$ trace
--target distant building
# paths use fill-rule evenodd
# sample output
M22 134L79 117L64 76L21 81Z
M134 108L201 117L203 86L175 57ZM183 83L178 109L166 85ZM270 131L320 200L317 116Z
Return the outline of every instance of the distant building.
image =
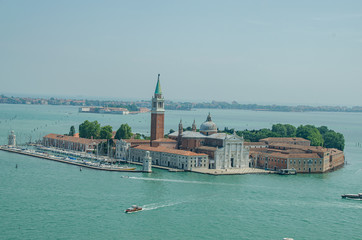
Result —
M100 108L99 110L99 113L112 114L118 114L125 115L129 114L129 113L128 109L124 108L119 108L108 107L104 108Z
M99 144L106 141L107 140L97 139L89 139L70 136L57 134L49 134L45 136L44 135L42 142L43 145L47 147L54 147L69 150L85 152L94 152Z
M268 148L255 148L250 151L251 160L250 162L250 166L273 170L288 169L294 169L300 173L320 173L334 170L344 165L344 152L333 148L332 149L320 147L299 145L300 144L291 144L275 143L268 145Z
M205 168L207 169L209 165L208 158L207 154L197 153L159 146L160 147L153 147L145 145L139 145L131 149L130 156L130 160L137 162L142 162L148 150L152 159L152 163L155 165L165 166L168 167L182 169L191 171L194 168Z
M105 107L80 107L79 110L79 112L86 113L94 113L111 114L117 114L126 115L130 113L128 110L129 109L123 108Z

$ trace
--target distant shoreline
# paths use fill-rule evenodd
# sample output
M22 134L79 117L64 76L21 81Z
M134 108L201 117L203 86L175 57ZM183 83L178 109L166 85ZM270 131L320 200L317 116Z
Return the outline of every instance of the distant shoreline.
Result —
M362 112L362 106L354 106L350 107L344 106L318 106L298 105L294 106L278 105L243 104L240 104L234 101L230 103L227 102L215 101L199 103L165 101L165 110L182 110L189 111L195 109L221 109L244 110L260 111L283 112L348 112L357 113ZM39 105L63 105L89 107L117 107L126 108L131 112L137 112L141 108L151 108L150 102L145 100L135 101L98 100L90 100L86 99L82 100L76 99L48 98L12 97L8 97L4 95L0 95L0 104L16 104Z

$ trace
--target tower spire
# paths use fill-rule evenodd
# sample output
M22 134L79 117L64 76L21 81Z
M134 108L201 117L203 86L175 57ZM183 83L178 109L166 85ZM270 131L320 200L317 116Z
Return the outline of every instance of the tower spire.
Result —
M164 110L165 112L164 105L164 100L162 96L162 94L160 82L160 74L158 74L158 78L157 82L154 96L152 99L151 121L151 146L155 146L157 145L156 141L153 145L153 141L164 137Z
M192 131L196 132L197 130L195 119L194 120L194 121L192 125Z
M160 95L161 97L162 93L160 82L160 74L158 74L158 78L155 91L155 96L158 95Z

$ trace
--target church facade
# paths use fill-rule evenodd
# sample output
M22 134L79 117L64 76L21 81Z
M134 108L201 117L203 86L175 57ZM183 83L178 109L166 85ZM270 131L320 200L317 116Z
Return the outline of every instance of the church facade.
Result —
M116 141L116 158L122 159L127 161L142 162L148 151L152 160L152 164L162 166L169 167L191 171L197 169L240 169L249 167L249 150L244 145L244 139L235 134L231 135L224 133L218 133L217 125L211 120L211 115L209 114L205 122L201 124L199 132L197 128L195 121L192 126L192 131L183 131L182 121L180 121L179 127L179 131L169 134L169 138L164 138L164 117L165 113L164 106L164 100L161 89L159 74L154 95L152 99L151 122L151 140L124 139Z
M235 134L231 135L224 133L218 133L217 126L212 120L210 113L205 121L200 126L200 130L197 131L195 120L192 126L192 131L183 131L182 121L180 121L178 131L169 135L169 138L177 140L177 148L180 149L190 151L197 153L204 153L208 155L209 159L209 169L222 169L245 168L249 168L249 150L244 145L244 139Z

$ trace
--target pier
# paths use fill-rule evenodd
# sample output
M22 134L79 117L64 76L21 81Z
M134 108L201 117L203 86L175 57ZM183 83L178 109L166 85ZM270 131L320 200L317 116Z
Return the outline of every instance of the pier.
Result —
M144 172L140 170L136 170L136 168L129 168L111 167L113 166L107 167L89 165L85 163L70 161L71 160L62 159L58 157L34 152L26 152L26 150L19 149L17 148L10 148L6 146L0 146L0 150L18 154L20 154L35 157L58 162L65 163L78 166L92 169L97 170L109 171L116 172Z
M25 150L13 147L4 146L0 146L0 150L18 154L30 156L44 159L54 161L65 163L82 167L98 170L117 172L122 172L139 173L145 171L140 170L136 170L136 168L125 168L123 169L115 167L105 167L89 165L64 159L54 156L47 154L42 154L35 152L29 152L29 150ZM120 159L106 158L100 157L98 158L94 156L93 157L98 160L102 160L106 162L111 163L117 162L142 166L144 164L137 162L133 162ZM54 149L47 149L41 148L42 150L47 151L63 154L70 156L77 156L85 158L90 157L84 154L71 152L69 151ZM170 171L171 172L183 172L183 170L167 167L155 165L152 165L152 168L156 168Z

